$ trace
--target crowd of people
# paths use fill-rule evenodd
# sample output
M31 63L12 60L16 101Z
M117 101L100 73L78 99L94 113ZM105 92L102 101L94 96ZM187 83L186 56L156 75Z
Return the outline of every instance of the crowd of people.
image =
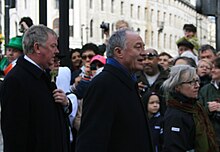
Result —
M220 148L220 110L220 58L214 48L208 44L200 45L196 36L196 27L190 23L183 26L184 36L176 41L178 57L174 57L166 52L159 53L155 48L145 48L145 44L139 34L131 29L128 22L121 20L116 23L116 30L101 47L93 43L88 43L79 48L70 49L70 58L72 65L68 67L59 65L63 56L58 49L58 36L53 30L43 25L34 25L27 17L20 22L24 35L11 38L6 47L6 55L0 60L1 82L0 94L1 108L1 127L3 138L4 152L84 152L205 152L219 152Z

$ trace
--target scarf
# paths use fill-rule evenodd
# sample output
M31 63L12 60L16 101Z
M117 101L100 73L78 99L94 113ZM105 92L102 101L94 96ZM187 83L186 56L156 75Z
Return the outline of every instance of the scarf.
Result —
M137 80L136 75L134 73L130 73L126 67L125 67L116 60L117 59L111 58L107 58L107 64L109 64L123 71L123 73L124 71L127 76L129 76L135 83Z
M168 106L173 107L182 111L187 112L193 114L193 118L195 125L196 129L195 142L195 151L198 152L219 152L219 148L217 145L217 144L214 131L211 123L206 112L200 103L195 99L189 98L179 93L171 93L171 96L175 99L172 99L168 100Z

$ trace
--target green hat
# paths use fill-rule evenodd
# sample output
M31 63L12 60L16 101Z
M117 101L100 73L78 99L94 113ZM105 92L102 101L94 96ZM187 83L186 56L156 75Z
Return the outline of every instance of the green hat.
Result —
M22 42L22 37L18 36L11 38L8 44L4 45L7 47L17 49L21 51L23 51Z

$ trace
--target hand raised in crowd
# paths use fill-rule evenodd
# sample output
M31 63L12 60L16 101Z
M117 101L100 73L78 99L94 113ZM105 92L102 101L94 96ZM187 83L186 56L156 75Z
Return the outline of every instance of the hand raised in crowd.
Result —
M208 102L208 108L210 112L219 111L220 111L220 103L215 101L210 101L212 102Z
M138 85L139 90L144 91L144 93L147 86L142 82L139 82Z

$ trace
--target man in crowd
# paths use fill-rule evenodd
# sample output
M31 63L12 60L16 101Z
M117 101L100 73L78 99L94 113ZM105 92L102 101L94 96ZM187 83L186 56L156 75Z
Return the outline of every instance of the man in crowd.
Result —
M69 137L67 123L68 115L67 111L72 112L68 108L72 106L65 94L62 90L53 88L48 73L45 72L48 67L54 64L55 56L59 52L57 48L57 36L55 32L43 25L39 25L37 26L33 26L25 32L23 40L24 56L19 57L15 66L6 76L1 88L0 94L1 106L2 110L1 115L1 127L3 135L4 145L4 152L29 152L33 151L40 152L69 152Z
M76 152L132 152L136 151L141 152L153 152L152 143L149 128L148 120L142 103L139 95L135 77L134 74L137 70L143 70L143 60L145 55L143 42L140 36L135 32L128 29L122 29L117 31L111 36L107 45L107 63L102 72L93 79L84 97L84 101L81 124L76 145Z
M214 49L215 48L208 44L204 44L206 45L202 45L199 49L199 58L202 59L206 59L210 61L211 63L216 57L216 53L218 52Z
M156 50L151 48L149 48L145 50L146 56L144 62L143 60L144 65L144 69L143 70L136 73L137 75L137 79L139 83L138 84L140 93L143 97L143 95L152 91L156 92L162 95L162 93L161 86L166 79L167 79L169 72L170 71L165 71L162 66L158 64L159 59L158 54ZM165 109L165 102L162 101L161 104L161 110L162 114L164 113Z

